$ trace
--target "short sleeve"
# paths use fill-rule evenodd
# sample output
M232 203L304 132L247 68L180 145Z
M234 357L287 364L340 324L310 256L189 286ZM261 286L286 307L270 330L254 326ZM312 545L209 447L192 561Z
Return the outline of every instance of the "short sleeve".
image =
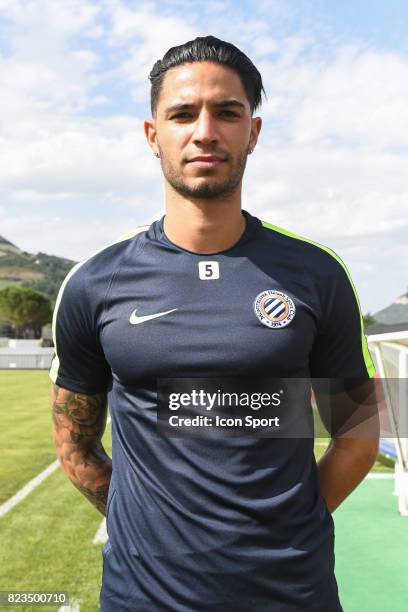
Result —
M369 352L366 338L364 334L363 320L357 295L351 278L344 264L332 258L329 273L321 284L321 298L322 314L313 346L310 359L310 369L312 378L336 379L346 381L347 386L355 386L375 375L375 368Z
M98 305L89 298L86 276L78 263L70 272L61 286L55 306L53 318L53 335L55 352L50 371L50 378L57 385L79 393L92 394L106 391L111 378L111 370L106 360L98 338L97 329Z

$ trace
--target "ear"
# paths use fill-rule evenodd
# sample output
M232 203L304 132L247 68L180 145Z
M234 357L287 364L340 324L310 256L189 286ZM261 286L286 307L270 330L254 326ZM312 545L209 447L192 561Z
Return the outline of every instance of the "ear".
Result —
M152 150L154 154L158 153L156 133L156 120L152 118L152 119L144 121L144 132L148 143Z
M249 147L250 149L254 149L256 145L262 125L262 118L260 117L256 117L251 119L251 131L250 136Z

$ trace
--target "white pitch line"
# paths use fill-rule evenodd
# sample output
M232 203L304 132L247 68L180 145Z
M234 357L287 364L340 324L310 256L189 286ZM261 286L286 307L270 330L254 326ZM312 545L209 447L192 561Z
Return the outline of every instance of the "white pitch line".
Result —
M8 500L0 505L0 519L6 514L27 496L60 466L60 462L58 458L44 470L30 481ZM107 421L107 425L111 423L111 418L109 414Z
M374 473L370 473L364 478L371 479L394 479L395 477L393 473L380 473L372 472Z
M12 497L1 505L0 506L0 519L13 508L21 501L27 496L49 476L54 472L60 467L60 462L58 458L44 470L30 481Z
M79 612L80 610L80 601L76 600L73 600L71 604L67 605L64 605L58 609L58 612Z
M104 517L97 531L93 540L93 544L103 544L107 541L108 537L106 525L106 520Z

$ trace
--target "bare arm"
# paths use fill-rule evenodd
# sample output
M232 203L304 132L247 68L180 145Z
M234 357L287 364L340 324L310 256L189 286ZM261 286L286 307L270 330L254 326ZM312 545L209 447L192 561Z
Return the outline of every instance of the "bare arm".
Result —
M107 415L107 407L106 394L87 395L73 392L58 386L54 384L51 389L53 436L57 454L64 470L70 480L102 514L106 514L107 497L112 470L112 462L102 446L101 439L105 430Z
M375 462L378 451L378 441L374 439L347 438L332 439L327 450L318 462L318 466L323 496L330 512L334 511L365 477Z
M316 394L317 403L321 417L330 432L334 434L326 451L319 461L318 466L323 496L329 509L332 513L358 485L367 474L375 462L378 453L379 435L378 402L375 381L369 380L361 387L348 394L344 393L329 399L320 397Z

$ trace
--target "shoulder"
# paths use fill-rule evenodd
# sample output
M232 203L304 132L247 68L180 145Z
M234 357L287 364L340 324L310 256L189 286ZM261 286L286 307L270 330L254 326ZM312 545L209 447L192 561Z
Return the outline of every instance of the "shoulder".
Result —
M99 293L103 294L107 287L113 274L120 266L123 257L130 250L135 256L143 244L145 234L149 227L149 225L138 227L120 237L111 243L103 247L75 265L74 265L65 278L60 288L57 302L61 299L63 292L65 296L68 292L73 297L79 297L85 294L93 293L94 297Z
M125 253L131 250L135 255L143 244L145 234L149 226L140 226L134 230L123 235L111 243L103 247L81 262L77 264L75 273L82 269L82 274L95 274L99 271L106 273L116 269Z
M307 269L321 280L332 278L334 276L347 277L351 283L350 275L346 265L339 255L332 248L302 235L297 234L285 228L270 223L265 221L261 221L265 238L285 249L291 254L291 259L297 260L302 267Z
M85 278L91 281L90 277L94 277L100 274L105 276L115 270L120 263L123 256L129 248L133 249L136 253L143 242L144 235L149 226L140 226L133 231L126 234L109 244L103 247L75 265L68 274L65 280Z
M286 253L292 253L291 261L303 269L308 279L312 279L313 284L319 296L322 321L330 321L337 329L339 320L348 321L346 313L353 313L349 316L355 317L360 327L364 355L367 355L366 341L363 334L363 321L361 307L356 288L346 265L339 255L330 247L275 225L262 221L263 228L276 240L287 248Z

